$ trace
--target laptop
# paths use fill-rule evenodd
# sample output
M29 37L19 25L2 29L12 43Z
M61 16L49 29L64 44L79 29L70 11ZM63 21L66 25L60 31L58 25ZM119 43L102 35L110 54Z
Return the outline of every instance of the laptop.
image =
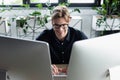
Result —
M49 47L48 43L41 41L26 40L22 39L6 37L4 36L0 36L0 80L53 80L51 68L51 63L50 56Z

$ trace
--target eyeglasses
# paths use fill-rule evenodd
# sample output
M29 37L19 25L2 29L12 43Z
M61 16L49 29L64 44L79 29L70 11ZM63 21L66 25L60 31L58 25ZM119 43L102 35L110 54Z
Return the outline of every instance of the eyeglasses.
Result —
M62 28L63 29L67 29L65 28L69 25L67 24L53 24L54 29L58 29Z

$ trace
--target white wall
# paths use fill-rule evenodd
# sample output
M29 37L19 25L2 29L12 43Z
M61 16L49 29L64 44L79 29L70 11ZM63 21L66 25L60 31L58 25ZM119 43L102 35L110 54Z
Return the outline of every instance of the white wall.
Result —
M96 13L96 12L90 8L86 7L87 8L80 8L81 12L80 14L76 14L76 15L80 15L81 16L83 20L83 25L82 23L83 30L82 30L90 39L90 33L92 25L92 16L97 14Z

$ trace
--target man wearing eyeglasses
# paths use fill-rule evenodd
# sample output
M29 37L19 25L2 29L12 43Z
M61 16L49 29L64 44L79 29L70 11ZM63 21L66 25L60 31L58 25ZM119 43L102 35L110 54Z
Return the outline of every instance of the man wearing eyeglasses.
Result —
M74 42L80 40L87 39L87 36L82 32L73 28L68 26L71 19L70 14L68 11L67 7L65 6L58 6L54 8L52 16L52 27L53 25L52 29L43 31L38 37L36 40L39 40L48 42L50 47L51 62L52 62L53 73L54 75L59 74L62 72L65 73L67 73L67 65L65 64L69 64L69 61L71 53L72 46ZM64 64L61 66L65 65L65 67L61 67L57 66L60 64Z

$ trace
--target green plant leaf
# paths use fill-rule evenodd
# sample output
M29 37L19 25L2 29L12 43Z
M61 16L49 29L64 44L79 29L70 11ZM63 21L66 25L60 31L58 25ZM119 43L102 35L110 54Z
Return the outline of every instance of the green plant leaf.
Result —
M75 8L74 11L80 13L80 10L77 8Z
M40 9L44 8L43 7L43 5L39 3L40 4L34 5Z
M25 30L24 28L23 31L26 35L27 31L26 28Z
M30 8L30 5L28 4L25 4L21 5L21 7Z
M40 16L41 14L41 12L37 11L35 11L31 14L29 15L36 16Z

